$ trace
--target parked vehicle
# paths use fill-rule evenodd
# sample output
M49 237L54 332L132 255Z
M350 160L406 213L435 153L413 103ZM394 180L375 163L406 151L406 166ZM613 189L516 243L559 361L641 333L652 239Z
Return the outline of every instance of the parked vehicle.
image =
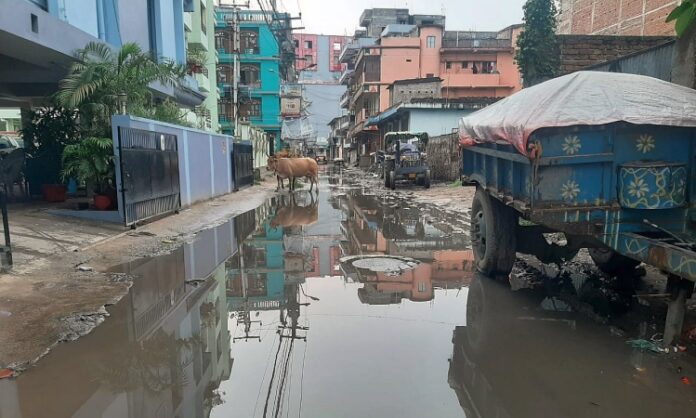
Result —
M23 140L13 137L6 135L0 135L0 156L4 156L17 149L24 148Z
M425 150L429 138L427 133L395 132L390 132L385 135L384 140L386 149L383 155L382 172L382 176L385 181L385 187L395 190L397 181L407 180L423 186L427 189L431 186L430 170L426 160L427 156ZM378 161L381 157L382 156L378 156Z
M611 275L628 273L641 262L654 266L669 275L668 292L672 293L664 339L665 344L670 344L680 335L686 298L692 295L696 273L696 112L684 112L696 103L696 91L648 77L627 74L580 72L548 81L466 117L460 122L460 141L464 147L462 154L462 183L474 182L477 189L472 205L471 234L477 269L487 275L509 275L517 252L532 254L545 263L568 261L582 248L587 248L600 269ZM548 244L543 233L564 232L567 245Z
M327 155L316 155L315 157L315 161L319 164L328 164L328 160L326 156Z

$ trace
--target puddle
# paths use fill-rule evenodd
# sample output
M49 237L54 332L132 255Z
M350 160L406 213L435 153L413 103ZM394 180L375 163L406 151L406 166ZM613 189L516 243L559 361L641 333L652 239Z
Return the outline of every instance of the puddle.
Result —
M469 216L409 203L404 210L400 198L364 191L336 177L322 179L322 191L316 198L303 191L271 201L224 224L202 232L170 254L121 266L122 273L138 277L127 296L110 308L108 318L90 334L74 342L61 344L34 368L15 379L0 380L0 418L129 416L136 417L426 417L532 417L687 416L695 411L696 389L684 383L696 378L692 357L650 354L625 344L629 337L650 338L652 324L643 320L617 327L612 318L632 315L622 299L599 284L573 276L563 286L542 280L510 288L475 274L466 223Z

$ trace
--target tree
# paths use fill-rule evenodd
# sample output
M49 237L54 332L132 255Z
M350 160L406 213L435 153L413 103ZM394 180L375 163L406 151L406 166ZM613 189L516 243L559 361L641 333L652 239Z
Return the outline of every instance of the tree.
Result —
M674 9L667 18L667 22L675 21L675 29L677 36L682 37L687 30L693 23L696 18L696 0L683 0L681 4Z
M530 86L554 77L557 75L560 64L560 54L558 42L556 35L556 24L557 10L554 0L528 0L524 6L524 31L519 37L517 43L518 48L515 59L524 81L524 86Z
M150 84L157 81L169 86L177 86L185 75L185 67L168 60L158 62L134 43L125 43L120 50L114 52L109 46L92 41L76 53L77 61L72 64L68 74L60 83L56 99L59 104L67 108L75 108L79 110L81 123L88 136L110 136L110 116L118 113L123 102L128 110L131 107L140 109L154 107L152 94L149 88Z

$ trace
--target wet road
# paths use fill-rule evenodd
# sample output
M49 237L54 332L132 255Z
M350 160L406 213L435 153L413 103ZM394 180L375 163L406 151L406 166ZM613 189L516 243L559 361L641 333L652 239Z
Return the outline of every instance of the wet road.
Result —
M320 196L314 201L306 191L276 199L229 222L199 233L196 239L171 254L122 266L122 271L139 276L128 295L109 309L111 317L91 334L73 343L61 344L35 367L15 380L0 380L0 418L21 417L436 417L613 417L696 416L696 386L684 384L683 377L696 380L696 371L691 354L657 355L631 348L625 340L647 335L660 320L625 297L577 276L564 285L543 280L535 286L515 286L516 290L473 273L465 216L401 202L392 195L379 196L334 177L323 176Z

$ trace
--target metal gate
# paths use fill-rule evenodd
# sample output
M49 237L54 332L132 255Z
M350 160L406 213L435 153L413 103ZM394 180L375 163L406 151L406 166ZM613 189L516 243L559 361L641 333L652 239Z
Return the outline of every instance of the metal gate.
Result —
M122 199L124 221L127 226L160 215L175 211L180 207L179 159L178 161L177 137L174 135L131 128L118 127L118 144L120 167L121 187L120 191Z
M253 153L253 149L252 145L248 144L235 143L233 147L232 157L233 179L235 187L234 190L237 191L242 187L252 185L254 180Z

